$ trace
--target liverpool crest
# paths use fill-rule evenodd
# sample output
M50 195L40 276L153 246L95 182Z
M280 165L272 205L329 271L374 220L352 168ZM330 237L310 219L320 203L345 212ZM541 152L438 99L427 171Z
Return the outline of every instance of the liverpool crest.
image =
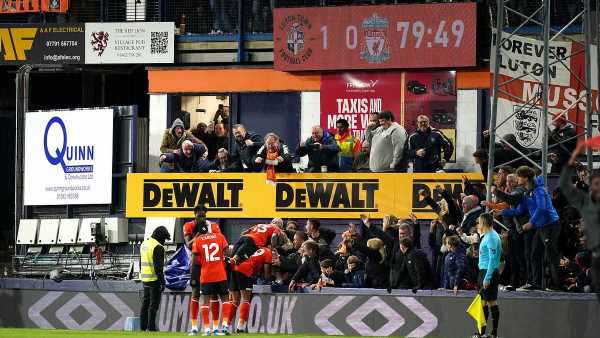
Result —
M364 30L364 35L361 47L360 58L372 64L379 64L384 62L390 58L390 53L389 42L387 38L387 32L389 25L387 18L381 17L376 13L370 17L363 19L362 26Z

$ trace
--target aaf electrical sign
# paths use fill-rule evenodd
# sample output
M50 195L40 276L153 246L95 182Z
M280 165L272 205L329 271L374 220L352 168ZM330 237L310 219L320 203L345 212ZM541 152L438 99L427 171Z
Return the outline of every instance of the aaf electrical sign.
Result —
M47 111L29 112L26 116L25 145L24 205L107 204L111 203L112 187L113 109L109 108L57 111Z
M389 213L404 217L415 211L421 218L431 218L435 216L426 205L418 192L423 189L429 190L435 199L440 199L434 189L439 184L457 196L464 191L460 174L344 174L340 173L314 174L278 174L276 186L265 183L265 174L258 173L220 174L129 174L127 180L127 217L192 217L194 205L205 204L209 209L211 217L262 218L274 217L305 218L309 217L332 218L357 218L362 214L367 214L378 219ZM471 181L482 181L481 174L466 174Z
M31 64L80 64L84 62L84 23L79 24L68 24L62 25L52 24L40 26L31 24L19 25L4 25L0 26L0 65Z
M0 25L0 65L37 64L133 64L174 63L174 22L121 22L116 23L38 24L18 24Z

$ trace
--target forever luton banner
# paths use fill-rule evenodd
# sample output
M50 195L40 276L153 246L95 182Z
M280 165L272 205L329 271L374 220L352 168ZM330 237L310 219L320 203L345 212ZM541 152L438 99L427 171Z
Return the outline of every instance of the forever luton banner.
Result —
M406 218L410 212L414 212L421 218L430 219L436 216L419 195L419 191L427 190L437 201L441 197L433 190L438 184L457 197L463 192L462 175L466 175L471 181L481 181L482 177L480 173L464 174L407 174L395 173L377 174L373 173L355 174L346 173L310 174L278 174L276 186L266 184L265 173L209 174L177 174L149 173L147 174L128 174L127 179L127 191L126 214L128 218L149 217L193 217L193 209L198 204L205 204L209 210L209 217L238 218L271 218L276 216L286 218L358 218L362 213L374 218L381 218L385 215L392 214Z
M508 121L498 126L498 135L514 134L517 141L521 147L538 149L542 145L542 87L544 46L543 41L514 35L508 38L506 33L501 44L501 53L499 61L500 72L498 98L498 121ZM549 49L549 76L550 82L548 98L549 113L558 113L568 109L567 117L569 121L577 127L578 134L583 132L585 124L586 99L585 76L585 56L583 44L569 41L551 41ZM593 130L594 134L598 134L598 70L596 59L596 47L592 46L591 50L592 70L592 92ZM491 71L494 72L495 56L495 51L492 49ZM551 116L548 116L550 128Z

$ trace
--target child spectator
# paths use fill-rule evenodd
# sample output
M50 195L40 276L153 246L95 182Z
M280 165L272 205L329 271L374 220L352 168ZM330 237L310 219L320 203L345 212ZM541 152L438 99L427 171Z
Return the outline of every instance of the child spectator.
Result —
M342 272L334 270L334 261L330 259L327 259L322 261L320 265L321 269L321 274L319 279L317 283L312 286L313 289L321 290L321 288L326 287L341 287L345 281L345 276Z
M363 264L357 256L350 256L347 261L347 267L344 273L345 275L345 282L342 286L346 288L363 288L365 280L365 272Z
M445 258L444 267L444 278L442 282L442 287L446 289L452 289L455 295L458 294L458 290L464 288L467 275L467 261L465 249L461 246L460 239L456 236L451 236L445 239L448 250L448 252Z

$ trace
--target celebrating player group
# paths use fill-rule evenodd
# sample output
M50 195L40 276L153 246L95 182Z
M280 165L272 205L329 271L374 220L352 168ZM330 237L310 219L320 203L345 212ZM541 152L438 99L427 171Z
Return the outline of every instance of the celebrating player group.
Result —
M266 279L270 278L273 259L272 250L279 246L289 245L289 240L277 225L271 224L257 224L244 231L238 242L230 249L228 242L217 224L206 219L207 208L202 205L195 208L195 219L184 224L184 235L186 244L192 251L190 284L192 288L192 295L190 303L190 318L192 326L189 336L199 335L198 320L198 311L202 316L202 336L221 335L230 335L233 330L233 320L239 307L239 318L236 327L236 333L246 332L246 323L248 319L254 278L262 276ZM200 295L202 295L202 305L200 305ZM222 325L218 325L220 316ZM211 317L212 321L209 321L209 312Z

